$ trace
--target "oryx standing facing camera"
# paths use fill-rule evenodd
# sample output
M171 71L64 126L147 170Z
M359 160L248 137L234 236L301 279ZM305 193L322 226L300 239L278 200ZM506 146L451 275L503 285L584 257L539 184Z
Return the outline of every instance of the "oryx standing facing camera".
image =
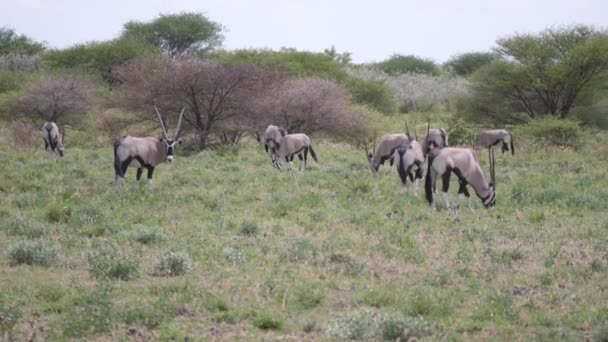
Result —
M185 107L180 113L174 138L170 139L167 132L158 109L154 106L156 112L161 125L163 138L159 139L155 137L139 137L125 136L121 138L114 143L114 152L115 184L119 185L123 183L125 174L129 166L133 166L137 168L137 173L136 178L139 182L144 168L148 169L147 178L147 183L149 188L152 183L152 177L155 167L164 161L172 162L176 145L180 143L179 138L180 130Z

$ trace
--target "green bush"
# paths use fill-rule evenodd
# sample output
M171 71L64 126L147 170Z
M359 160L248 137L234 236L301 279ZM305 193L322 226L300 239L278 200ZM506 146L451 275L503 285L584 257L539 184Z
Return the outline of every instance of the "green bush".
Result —
M22 312L19 308L19 305L10 305L5 302L4 298L0 298L0 336L7 338L10 340L11 334L14 327L19 320L22 316Z
M537 142L542 144L576 148L582 144L583 134L582 130L577 122L571 120L546 117L538 119L530 120L528 124L517 129L517 133L530 138Z
M256 223L251 221L246 221L241 223L240 228L240 232L242 235L246 235L251 236L256 235L258 230L258 227Z
M107 245L99 245L87 254L87 259L89 266L89 271L92 276L97 279L110 279L131 280L137 278L139 274L140 261L138 257L130 253L124 253L117 251L115 246Z
M66 206L61 206L54 204L47 209L46 216L48 222L53 223L67 222L69 220L71 213L70 207Z
M184 252L180 252L168 251L161 256L154 267L154 272L152 273L156 276L161 276L166 277L183 275L191 271L192 267L192 262L190 256Z
M345 83L345 87L349 90L354 101L359 104L365 105L372 109L385 114L392 114L397 112L397 105L390 90L383 81L371 80L367 80L356 78L352 78Z
M476 144L477 136L476 129L471 125L466 122L462 119L457 117L455 117L448 121L448 127L449 137L448 141L450 145L468 145L473 146Z
M8 253L9 264L12 266L21 265L19 264L34 265L49 266L55 261L57 253L57 248L45 241L35 241L27 240L18 243L9 248Z
M241 264L245 261L245 257L243 252L239 248L233 247L227 247L223 249L223 254L225 259L230 262L234 264Z
M253 322L254 326L260 329L267 330L279 330L282 328L283 324L282 320L274 317L269 314L265 313L261 313L256 316Z

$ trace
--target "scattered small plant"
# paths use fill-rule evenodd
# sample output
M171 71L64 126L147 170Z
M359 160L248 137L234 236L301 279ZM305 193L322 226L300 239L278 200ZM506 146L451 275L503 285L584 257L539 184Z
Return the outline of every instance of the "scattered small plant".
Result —
M48 227L45 227L43 224L28 218L8 216L0 219L0 229L4 230L8 233L14 235L24 236L30 238L39 238L47 233Z
M326 332L329 336L347 339L360 340L384 339L393 341L398 340L408 340L411 338L420 338L429 335L432 331L431 324L418 317L406 317L393 313L365 308L348 312L328 323Z
M149 244L161 242L166 240L167 238L166 234L164 234L161 228L154 226L136 225L130 234L131 239L137 242L144 244Z
M223 254L225 259L233 264L237 265L241 264L245 261L245 257L242 251L239 249L235 247L227 247L223 249Z
M165 277L178 276L185 274L191 271L192 267L192 261L188 253L184 252L179 252L169 251L161 255L159 259L155 265L153 274L156 276L161 276Z
M140 262L139 257L131 253L117 252L116 247L103 244L93 248L93 250L88 253L87 258L90 274L97 279L110 279L131 280L137 278L139 275Z
M250 236L256 235L258 231L258 227L256 223L250 221L246 221L241 223L240 228L240 234Z
M85 204L75 208L68 216L68 222L71 224L84 226L98 224L104 221L105 217L104 213L95 206L90 204Z
M309 240L293 240L288 249L282 252L280 255L281 260L290 262L297 263L307 264L312 262L316 259L318 252L318 248L312 244Z
M9 263L12 267L20 264L33 265L50 266L55 260L57 255L57 248L45 241L38 241L26 240L9 247L8 254Z
M0 337L7 338L7 340L11 340L12 332L15 326L19 320L22 316L22 313L18 305L10 305L6 303L4 298L0 297Z
M60 206L55 204L50 206L47 210L46 215L47 221L51 223L55 223L68 222L71 215L71 208L67 206Z
M280 330L284 325L282 320L274 317L267 313L260 313L256 315L253 321L253 325L260 329L265 330Z

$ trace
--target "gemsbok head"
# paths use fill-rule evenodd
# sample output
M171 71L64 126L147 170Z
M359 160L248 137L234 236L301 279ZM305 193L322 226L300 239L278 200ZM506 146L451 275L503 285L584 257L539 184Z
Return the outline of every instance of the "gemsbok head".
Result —
M485 178L479 163L475 159L472 150L468 148L447 147L440 149L431 151L428 156L428 167L425 182L425 190L427 200L432 208L435 209L435 200L434 196L436 179L439 175L442 180L442 194L446 207L450 208L448 192L451 175L454 174L457 178L459 182L458 198L455 207L458 208L463 194L467 198L469 209L473 211L467 185L470 184L486 208L492 207L496 205L495 178L495 166L494 153L491 148L489 152L490 158L490 182L488 183Z
M269 125L266 129L264 134L262 138L265 150L271 158L272 164L274 167L278 167L277 165L275 149L276 149L276 144L280 143L283 137L287 135L287 131L283 128L278 126L273 125Z
M449 146L448 141L448 136L446 130L442 128L430 128L430 122L427 130L427 134L424 139L422 144L424 148L423 152L425 157L430 150L439 149Z
M182 143L179 139L180 132L185 106L182 110L179 117L175 134L172 140L169 136L158 109L154 106L157 115L162 129L162 140L155 137L139 137L125 136L117 140L114 144L114 159L115 179L114 183L117 185L124 183L125 174L129 166L133 166L137 168L137 173L136 178L139 182L144 168L147 168L147 181L148 187L151 187L153 173L156 166L165 161L172 162L174 157L174 152L177 144Z
M48 121L44 123L42 130L43 138L45 146L45 150L50 152L54 152L58 153L60 157L63 157L65 149L64 144L64 138L55 122Z
M478 145L485 148L491 148L496 145L501 144L501 149L503 153L510 151L514 155L513 137L511 132L507 130L503 129L496 129L484 131L480 133L478 141Z
M397 171L402 184L402 191L406 184L408 176L413 185L412 190L413 195L417 196L417 189L419 181L422 177L423 173L424 156L422 146L417 140L417 134L413 138L411 135L408 126L406 122L406 131L409 142L400 144L399 146L394 149L393 156L397 166Z

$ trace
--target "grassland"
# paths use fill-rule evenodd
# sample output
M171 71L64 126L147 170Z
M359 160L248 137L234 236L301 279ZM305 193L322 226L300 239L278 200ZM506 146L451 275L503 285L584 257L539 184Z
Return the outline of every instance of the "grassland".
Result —
M158 166L152 191L136 184L134 169L130 169L125 187L110 187L113 176L110 147L69 148L61 161L40 151L33 153L14 151L5 141L0 146L0 324L3 336L23 340L30 336L50 340L80 339L106 341L123 340L275 340L394 339L404 334L430 340L576 340L608 337L608 210L608 138L598 134L599 145L588 143L578 151L518 143L516 156L498 155L498 208L485 211L476 197L474 214L463 207L457 215L447 210L430 211L420 190L417 198L399 193L398 177L384 170L379 176L370 175L362 152L342 144L316 142L319 164L311 163L309 172L275 172L259 145L210 151L188 156L178 155L174 164Z

